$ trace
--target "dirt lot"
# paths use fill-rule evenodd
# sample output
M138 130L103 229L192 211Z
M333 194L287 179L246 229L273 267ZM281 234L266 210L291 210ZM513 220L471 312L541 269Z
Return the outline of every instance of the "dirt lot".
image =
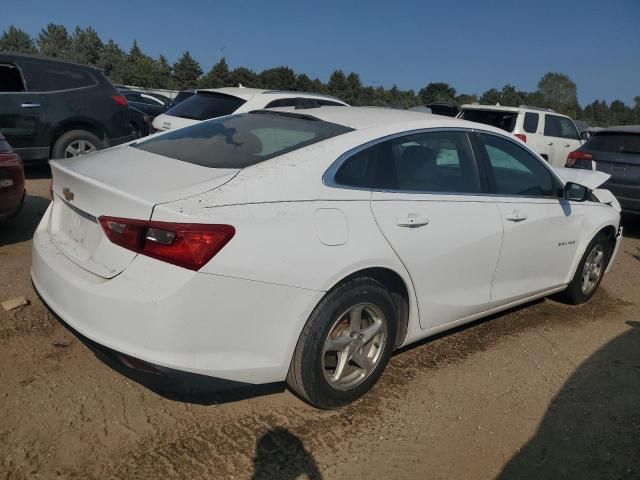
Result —
M209 393L205 384L197 389L130 371L99 355L57 321L39 301L29 282L31 235L49 200L46 172L31 171L26 208L16 220L0 228L0 301L24 294L32 304L11 312L0 311L0 478L280 478L465 478L640 478L640 225L626 219L628 233L613 269L592 301L582 307L570 307L546 300L424 342L396 354L381 381L366 398L337 412L315 411L279 385L239 392Z

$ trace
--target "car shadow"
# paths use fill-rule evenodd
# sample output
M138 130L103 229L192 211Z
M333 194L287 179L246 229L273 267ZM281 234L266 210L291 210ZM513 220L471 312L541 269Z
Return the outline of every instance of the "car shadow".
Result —
M284 428L274 428L263 435L256 441L256 452L254 460L254 473L251 480L267 480L271 479L288 480L298 479L303 474L310 480L321 480L322 476L315 459L304 446L302 441L288 430Z
M623 214L622 218L621 223L624 229L623 236L638 239L640 239L640 215Z
M51 171L50 167L48 163L42 164L25 165L24 169L26 179L44 179L51 178Z
M47 208L51 200L47 198L27 194L22 209L13 217L0 225L0 247L3 246L30 240Z
M630 330L609 342L579 366L552 401L535 435L505 466L498 478L504 479L587 478L640 478L640 321L629 321Z

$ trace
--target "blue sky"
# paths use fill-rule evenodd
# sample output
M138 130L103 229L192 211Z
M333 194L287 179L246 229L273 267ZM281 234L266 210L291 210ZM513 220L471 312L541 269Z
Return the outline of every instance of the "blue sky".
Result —
M112 38L127 50L136 38L142 49L153 56L164 53L172 62L188 49L207 71L217 60L219 47L231 66L246 66L258 71L273 66L284 65L326 81L333 70L356 71L365 84L418 89L432 81L448 82L460 92L480 94L489 88L512 83L519 89L534 90L541 76L550 70L566 73L577 83L579 100L583 105L597 99L613 100L619 98L629 105L640 92L640 0L540 0L525 2L496 0L402 1L377 2L373 1L224 1L189 0L184 2L157 0L112 1L68 0L62 1L0 0L0 31L13 24L35 35L49 22L61 23L72 29L77 25L94 27L104 40Z

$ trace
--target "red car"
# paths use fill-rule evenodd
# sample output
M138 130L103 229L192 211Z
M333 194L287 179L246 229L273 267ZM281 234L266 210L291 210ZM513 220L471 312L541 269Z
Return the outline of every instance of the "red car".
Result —
M14 216L21 208L25 198L25 179L22 161L18 155L14 153L11 147L2 134L0 134L0 222Z

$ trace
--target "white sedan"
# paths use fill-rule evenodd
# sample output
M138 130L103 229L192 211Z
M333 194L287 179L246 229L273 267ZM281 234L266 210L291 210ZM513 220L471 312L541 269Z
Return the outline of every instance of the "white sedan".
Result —
M344 102L336 97L320 94L295 91L270 90L240 87L225 87L214 89L199 89L193 95L156 117L153 122L154 129L158 131L172 130L192 125L198 122L236 113L243 113L265 108L298 107L311 105L320 106L349 106Z
M609 191L596 189L608 175L584 170L555 170L518 140L493 127L440 116L380 108L324 107L304 110L265 110L220 118L79 158L51 161L53 201L34 235L32 281L44 301L70 326L94 341L158 369L178 369L247 384L286 381L297 394L320 408L335 408L355 400L369 390L382 373L394 349L442 331L537 298L559 293L568 303L584 303L594 294L620 243L619 206Z

